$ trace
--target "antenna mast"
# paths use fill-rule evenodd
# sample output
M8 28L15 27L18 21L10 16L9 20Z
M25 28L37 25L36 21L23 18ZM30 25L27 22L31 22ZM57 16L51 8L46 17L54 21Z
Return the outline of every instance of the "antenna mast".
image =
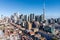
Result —
M45 0L43 0L43 20L45 20Z

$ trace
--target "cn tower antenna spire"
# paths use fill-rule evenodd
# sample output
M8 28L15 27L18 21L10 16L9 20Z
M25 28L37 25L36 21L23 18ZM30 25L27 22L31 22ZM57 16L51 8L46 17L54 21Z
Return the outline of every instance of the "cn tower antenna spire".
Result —
M43 20L45 20L45 1L47 0L43 0Z
M43 14L45 14L45 0L43 0Z

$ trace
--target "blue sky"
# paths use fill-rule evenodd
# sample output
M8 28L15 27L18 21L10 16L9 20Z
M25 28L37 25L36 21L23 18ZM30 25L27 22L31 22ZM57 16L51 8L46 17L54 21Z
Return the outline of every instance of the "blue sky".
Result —
M30 13L34 13L35 15L39 15L43 13L43 0L0 0L0 15L9 16L16 12L19 12L21 14L25 14L29 15ZM46 9L45 7L46 11L45 9L46 13L45 11L46 17L47 18L56 17L54 18L59 17L60 17L60 0L47 0L45 1L45 5Z

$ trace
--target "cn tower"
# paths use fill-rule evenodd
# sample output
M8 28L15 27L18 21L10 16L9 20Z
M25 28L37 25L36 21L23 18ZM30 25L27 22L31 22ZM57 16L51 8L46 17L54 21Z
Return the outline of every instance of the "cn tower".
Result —
M45 1L47 0L43 0L43 20L45 20Z

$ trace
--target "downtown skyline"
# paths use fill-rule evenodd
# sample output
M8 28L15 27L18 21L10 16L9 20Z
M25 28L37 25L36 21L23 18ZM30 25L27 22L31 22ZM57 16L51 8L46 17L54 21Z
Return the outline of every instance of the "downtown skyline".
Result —
M0 15L9 16L11 16L13 13L18 12L20 13L18 14L25 14L29 15L30 13L34 13L35 15L39 15L43 14L43 2L45 1L41 0L0 0ZM46 18L51 18L51 17L55 18L60 17L60 14L59 16L60 10L59 12L60 8L60 0L46 0L45 3L45 10Z

